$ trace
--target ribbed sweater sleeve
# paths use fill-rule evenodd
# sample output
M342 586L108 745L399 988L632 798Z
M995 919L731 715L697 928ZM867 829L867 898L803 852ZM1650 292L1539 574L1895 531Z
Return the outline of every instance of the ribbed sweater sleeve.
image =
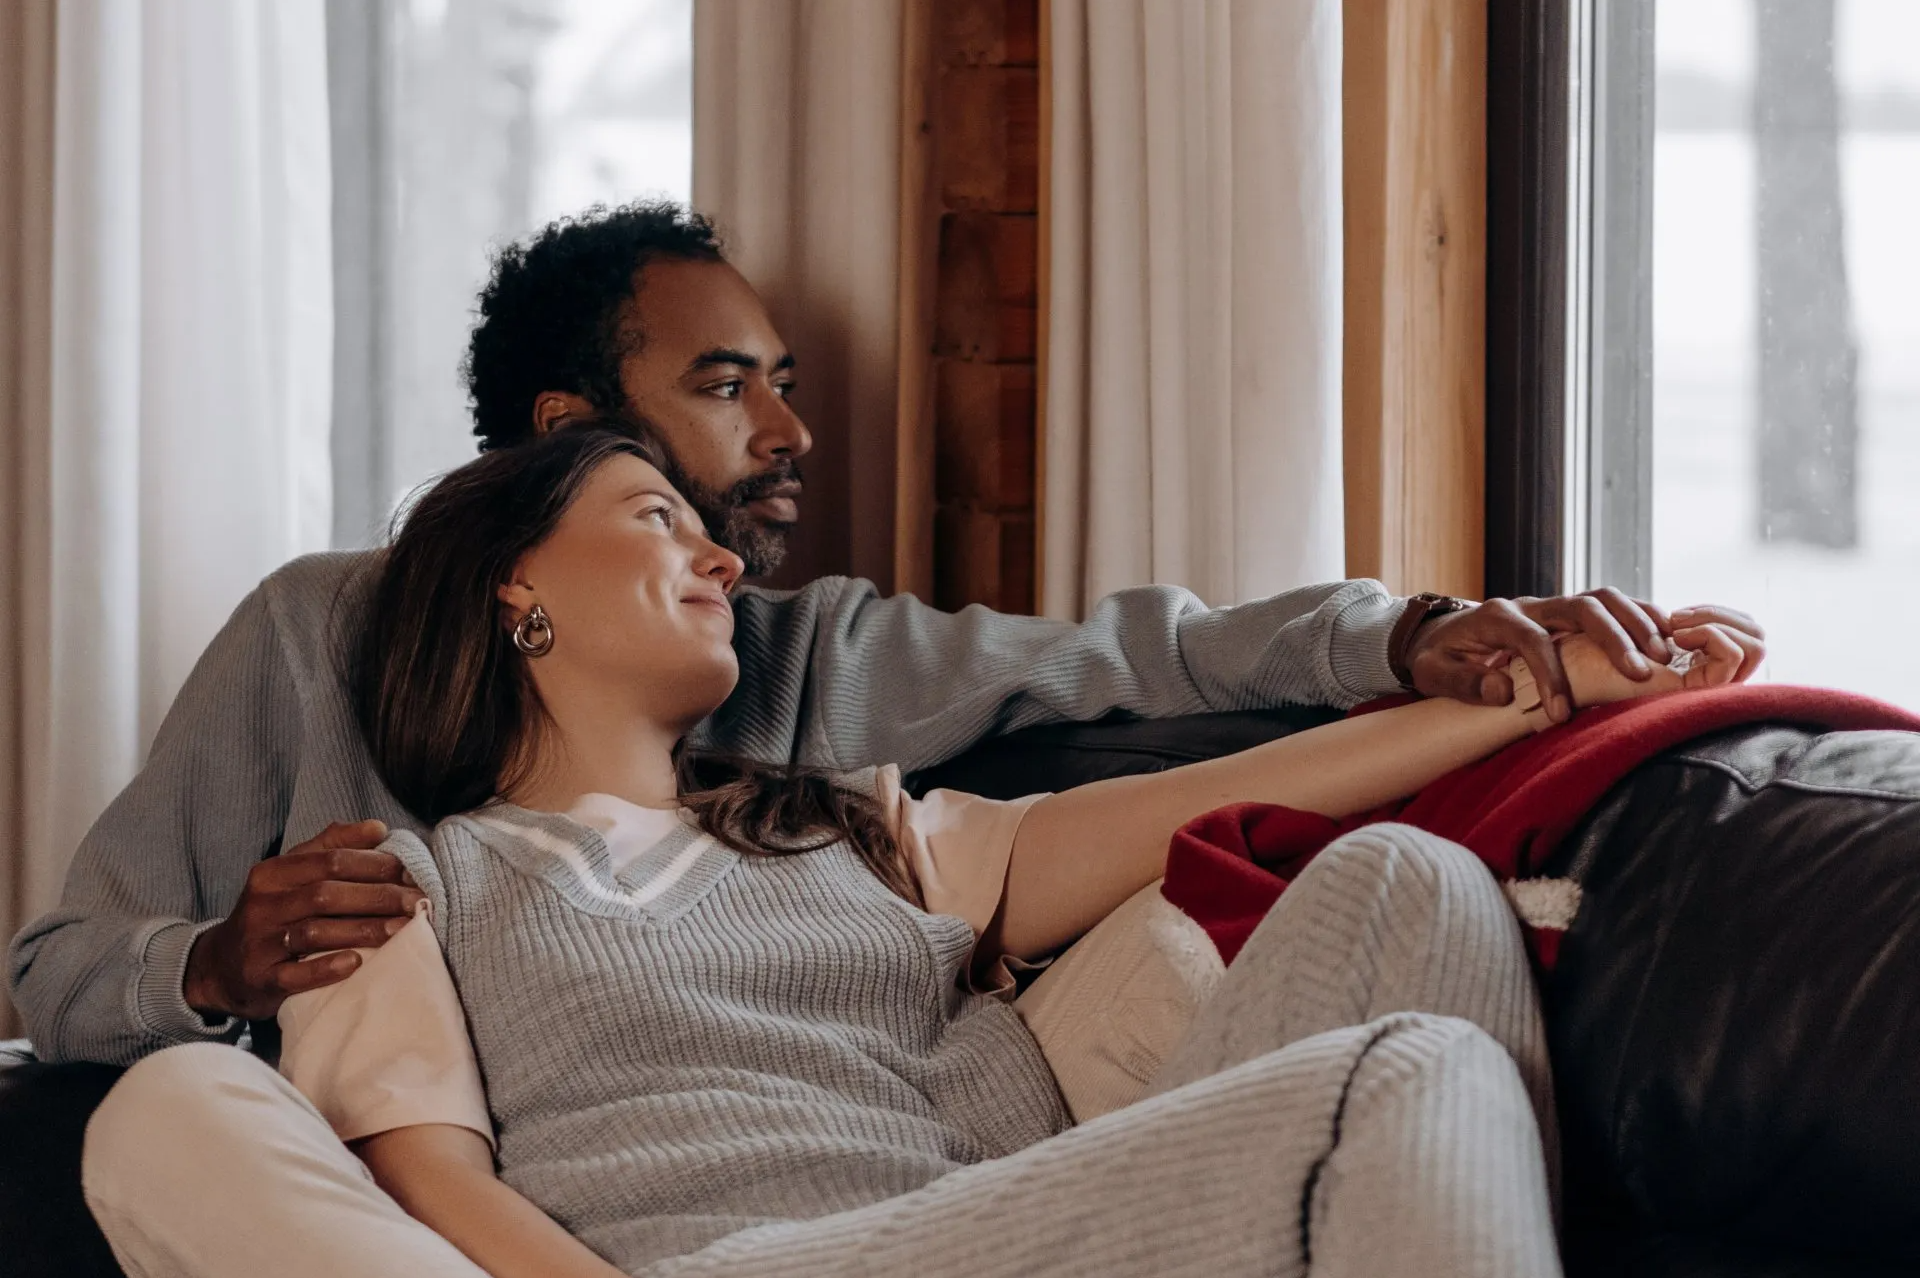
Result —
M264 586L245 599L197 663L156 736L147 763L90 830L72 859L60 907L31 924L14 939L8 954L12 993L42 1059L130 1063L166 1045L236 1036L238 1023L209 1024L185 1004L181 985L194 937L233 908L252 864L277 849L287 815L302 727L301 704Z
M1115 709L1150 718L1291 704L1346 706L1401 690L1388 669L1387 642L1401 606L1376 581L1362 580L1310 586L1234 607L1210 610L1188 591L1167 585L1129 589L1105 598L1082 624L1001 614L977 606L946 614L906 594L882 599L871 582L831 577L790 593L743 588L736 593L736 637L743 672L737 692L696 735L696 744L766 759L842 770L894 761L909 771L947 759L989 735L1045 722L1093 720Z

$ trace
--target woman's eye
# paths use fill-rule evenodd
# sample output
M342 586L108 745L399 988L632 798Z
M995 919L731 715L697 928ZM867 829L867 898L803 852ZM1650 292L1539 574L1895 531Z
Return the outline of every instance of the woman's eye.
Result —
M672 529L675 522L674 513L671 507L663 506L646 507L642 512L642 518L650 518L656 520L663 528Z

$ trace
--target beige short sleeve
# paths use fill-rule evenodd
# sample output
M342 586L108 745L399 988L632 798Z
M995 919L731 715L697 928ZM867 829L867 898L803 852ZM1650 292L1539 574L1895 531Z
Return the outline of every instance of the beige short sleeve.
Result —
M414 919L379 949L359 951L364 962L347 981L287 998L278 1015L283 1037L280 1071L317 1108L344 1142L410 1126L445 1123L479 1132L492 1144L494 1134L464 1013L423 903Z
M972 927L977 937L987 929L1001 905L1015 835L1028 810L1043 794L1012 800L993 800L952 790L933 790L917 801L901 790L899 768L889 765L878 770L876 789L881 806L892 817L893 831L919 880L927 912L959 916ZM997 955L984 972L978 960L971 964L970 985L977 990L996 993L1011 990L1013 982L1004 960Z

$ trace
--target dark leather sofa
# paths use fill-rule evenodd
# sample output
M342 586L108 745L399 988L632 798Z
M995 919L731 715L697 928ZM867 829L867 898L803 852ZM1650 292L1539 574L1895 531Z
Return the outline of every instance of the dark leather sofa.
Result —
M1578 860L1587 895L1545 991L1566 1152L1566 1251L1570 1278L1867 1278L1920 1271L1920 735L1812 732L1786 724L1734 730L1667 751L1617 787L1557 854L1562 871ZM0 1047L0 1273L10 1278L109 1278L119 1274L77 1190L80 1138L87 1117L118 1072L104 1066L36 1064L23 1043ZM908 781L917 792L939 785L1007 796L1155 769L1247 747L1331 716L1308 709L1046 728L1010 735Z

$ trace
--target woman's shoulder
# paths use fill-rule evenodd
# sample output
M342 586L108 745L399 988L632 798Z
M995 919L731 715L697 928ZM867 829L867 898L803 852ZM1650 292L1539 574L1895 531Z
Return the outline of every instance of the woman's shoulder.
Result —
M442 894L442 877L432 849L441 842L441 832L447 823L443 822L424 838L411 830L393 829L381 844L379 850L395 856L420 888L432 898Z
M423 836L406 830L394 830L380 848L396 856L431 903L437 919L446 920L451 907L485 892L486 867L496 864L515 866L525 872L537 872L546 859L568 860L577 851L581 833L562 818L495 803L444 818Z

